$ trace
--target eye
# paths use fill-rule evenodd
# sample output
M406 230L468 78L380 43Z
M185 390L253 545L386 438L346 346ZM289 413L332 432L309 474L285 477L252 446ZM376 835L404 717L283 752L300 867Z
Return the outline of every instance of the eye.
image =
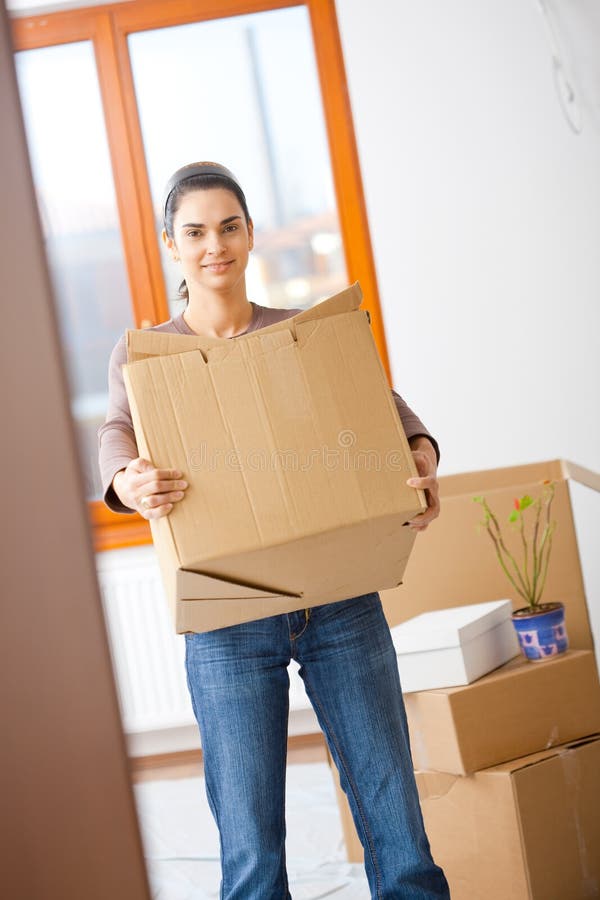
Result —
M198 230L190 230L186 232L186 236L188 237L192 237L193 238L198 236L202 233Z
M226 232L237 231L239 227L237 224L231 223L226 226L225 225L224 231Z

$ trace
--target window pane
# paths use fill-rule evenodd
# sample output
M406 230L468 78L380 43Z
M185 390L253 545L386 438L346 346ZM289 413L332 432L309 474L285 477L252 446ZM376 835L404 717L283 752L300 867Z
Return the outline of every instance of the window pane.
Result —
M101 491L97 462L97 428L104 420L107 401L107 364L111 349L124 329L133 326L132 310L117 214L117 210L92 44L83 42L17 53L16 64L32 168L59 317L63 346L68 370L73 414L77 424L88 498L99 498Z
M308 14L305 6L137 33L128 38L158 232L162 229L161 199L165 182L175 169L194 160L212 160L225 164L237 175L245 191L255 226L255 248L249 265L247 282L250 298L266 306L307 307L347 284L319 87ZM183 308L176 300L180 274L163 250L163 269L173 313Z

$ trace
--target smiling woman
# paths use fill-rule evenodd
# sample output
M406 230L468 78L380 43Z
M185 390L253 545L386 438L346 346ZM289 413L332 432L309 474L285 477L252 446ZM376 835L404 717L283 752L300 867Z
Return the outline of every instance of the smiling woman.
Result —
M280 615L268 615L266 608L258 620L207 631L188 630L185 635L187 684L201 735L207 794L221 837L222 899L264 900L268 897L290 898L285 861L285 779L289 700L288 666L294 658L341 775L365 852L365 867L373 896L404 896L448 900L448 887L442 870L433 862L423 823L411 760L407 726L395 651L378 592ZM242 189L231 171L215 163L199 162L180 168L169 181L164 202L163 242L184 273L189 305L182 314L152 329L231 338L289 318L300 310L269 309L247 299L246 271L253 242L253 226ZM110 364L110 405L106 423L99 429L100 455L108 505L123 512L134 510L152 520L168 516L177 504L186 504L186 472L155 468L151 460L139 456L121 369L126 356L123 337L114 349ZM422 529L437 514L434 448L418 418L403 403L399 410L409 439L419 435L431 454L412 449L421 476L408 482L429 492L429 509L408 523Z

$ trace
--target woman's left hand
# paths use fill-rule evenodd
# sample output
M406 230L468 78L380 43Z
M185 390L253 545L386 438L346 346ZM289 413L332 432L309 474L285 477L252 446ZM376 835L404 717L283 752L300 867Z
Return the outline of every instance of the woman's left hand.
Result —
M425 437L420 437L410 442L412 454L420 477L407 479L407 485L424 490L428 506L427 510L414 517L408 524L412 528L417 531L424 531L433 520L440 515L439 484L437 477L437 463L434 449L431 443Z

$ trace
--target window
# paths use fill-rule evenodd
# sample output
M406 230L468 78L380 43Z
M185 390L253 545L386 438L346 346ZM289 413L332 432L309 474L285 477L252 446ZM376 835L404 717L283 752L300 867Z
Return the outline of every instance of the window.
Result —
M117 516L102 506L97 468L96 430L105 417L107 364L110 350L125 327L147 327L178 313L178 272L162 254L160 201L164 182L174 169L197 158L214 159L232 168L244 186L256 229L255 249L248 273L249 296L264 305L305 308L359 278L384 366L388 366L333 0L309 0L306 4L259 0L237 0L216 5L197 0L192 11L184 1L131 0L123 3L13 20L17 67L33 170L58 309L92 517L99 549L151 540L147 522L136 516Z
M101 492L97 461L97 428L105 418L107 394L107 362L112 348L125 328L135 327L121 238L114 187L92 45L87 41L17 53L16 66L29 148L49 266L57 302L62 341L69 376L72 412L78 429L79 445L88 498L97 498Z
M249 295L264 306L307 307L345 286L347 280L308 12L305 6L289 8L130 34L128 43L152 197L157 235L162 227L161 199L166 178L181 165L199 158L224 162L243 184L255 226L255 249L251 256L248 274ZM178 270L163 252L162 261L168 298L177 313Z

